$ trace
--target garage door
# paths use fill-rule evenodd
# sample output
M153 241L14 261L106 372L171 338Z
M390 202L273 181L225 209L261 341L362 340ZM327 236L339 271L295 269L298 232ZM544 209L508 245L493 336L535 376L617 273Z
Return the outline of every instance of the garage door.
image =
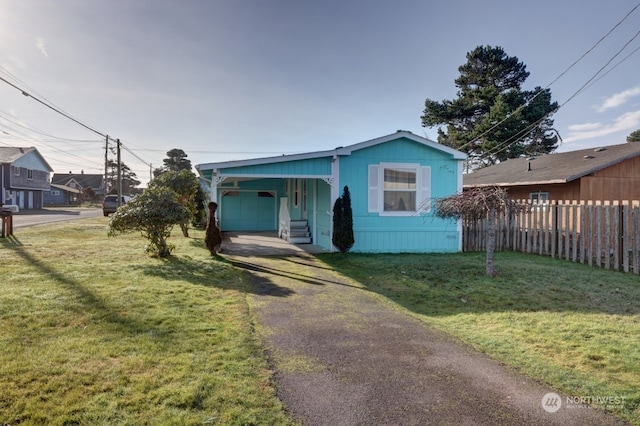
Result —
M221 211L221 231L268 231L277 230L276 219L276 212L275 193L267 191L230 191L223 193Z

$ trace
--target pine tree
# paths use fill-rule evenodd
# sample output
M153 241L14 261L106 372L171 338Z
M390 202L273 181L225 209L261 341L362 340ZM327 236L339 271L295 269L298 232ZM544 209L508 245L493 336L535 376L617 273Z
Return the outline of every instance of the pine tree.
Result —
M552 115L558 107L557 102L552 102L550 90L536 87L531 91L525 90L521 87L529 75L525 65L516 57L509 57L501 47L479 46L467 55L467 63L459 67L460 75L455 81L458 98L439 102L429 99L425 100L425 108L422 117L422 127L438 127L438 142L467 153L473 167L488 165L523 155L537 155L551 152L557 148L558 137L553 125Z
M337 199L334 205L333 212L333 234L332 241L335 247L337 247L341 253L345 253L349 251L355 242L353 228L353 215L351 205L351 201L348 186L345 185L342 196Z

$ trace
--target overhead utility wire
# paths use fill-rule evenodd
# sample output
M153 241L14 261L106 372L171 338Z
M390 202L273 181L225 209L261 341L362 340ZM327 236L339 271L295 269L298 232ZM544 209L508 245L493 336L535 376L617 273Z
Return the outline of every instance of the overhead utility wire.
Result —
M640 3L639 3L631 9L619 22L615 25L600 39L589 49L584 53L575 61L564 71L550 83L545 87L547 88L556 82L577 64L592 51L603 41L619 26L637 9L640 7Z
M511 144L513 142L525 134L536 126L550 115L555 113L570 101L584 91L603 70L636 38L640 35L640 31L638 31L617 53L588 80L565 101L556 108L555 110L536 121L517 134L508 139L493 149L488 151L484 157L491 155L495 155L507 149ZM616 66L623 62L640 49L640 46L616 65Z
M566 100L561 104L552 112L544 116L526 128L518 134L508 139L495 148L500 148L496 151L490 150L485 154L490 155L494 155L503 151L509 147L514 140L514 139L523 135L549 116L559 110L588 87L591 82L625 49L630 43L640 35L640 31L639 31L629 40L590 78ZM616 66L631 56L631 54L626 56L623 60L619 62ZM639 47L632 52L632 54L640 49ZM507 145L503 147L506 143Z
M585 89L592 86L594 84L605 76L616 68L639 50L640 50L640 46L639 46L626 56L614 65L608 70L592 82Z
M137 159L147 166L151 167L151 165L141 158L136 154L129 148L121 142L121 144L122 148L128 152Z
M604 40L619 26L637 9L640 7L640 3L638 3L616 24L599 40L590 48L584 53L565 70L556 77L555 79L545 86L545 90L555 83L577 64L600 44ZM502 120L475 138L458 148L460 150L465 148L483 137L503 123L513 115L518 112L539 95L543 91L540 91L527 102L517 108L510 114Z
M73 152L63 150L58 147L52 146L42 141L38 142L45 147L50 149L57 153L62 153L63 155L75 157L81 160L85 163L89 163L98 164L95 160L91 160L81 156ZM25 141L29 143L33 143L29 136L15 129L13 129L5 124L0 124L3 127L9 130L14 133L9 133L3 130L3 133L17 140L21 140Z
M0 80L1 80L19 91L25 96L30 97L48 108L69 119L80 125L85 128L103 137L106 137L106 135L85 124L66 113L55 107L49 104L30 94L24 90L0 76Z
M100 140L72 139L60 137L53 135L47 133L39 129L34 126L26 126L13 119L8 117L9 114L4 111L0 110L0 118L1 118L15 125L30 131L41 135L68 142L96 143L101 143L104 141Z
M0 80L4 82L19 91L25 96L30 97L48 108L69 119L87 129L107 139L112 139L105 134L87 125L76 119L70 115L30 94L21 88L10 82L4 78L0 76ZM130 150L123 146L130 153L139 160L143 162L145 165L149 166L151 165L147 163Z
M17 76L9 71L5 68L0 65L0 72L1 72L9 76L14 80L18 82L23 86L29 89L29 96L33 97L32 93L34 93L44 100L50 105L54 107L61 112L69 116L72 115L64 110L64 109L57 105L35 89L30 86L29 84L22 80Z
M571 100L585 89L608 65L634 40L640 35L640 31L638 31L633 37L624 44L622 48L618 50L614 56L609 59L596 73L562 104L557 108L559 109Z
M71 115L52 105L50 101L45 102L29 93L28 92L0 76L0 80L4 82L19 91L25 96L30 97L48 108L69 119L94 133L95 133L104 138L108 141L109 139L114 140L108 136L73 117ZM120 142L121 146L137 159L147 166L151 167L151 165L141 158L130 149L125 146ZM16 80L20 80L7 71L3 69L8 74L13 76ZM27 86L27 84L23 83Z

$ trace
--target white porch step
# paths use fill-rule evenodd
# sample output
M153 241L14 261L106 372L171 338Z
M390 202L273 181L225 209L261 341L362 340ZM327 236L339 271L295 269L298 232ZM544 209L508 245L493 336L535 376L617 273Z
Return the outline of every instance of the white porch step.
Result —
M311 242L311 237L293 237L293 236L289 238L289 242L293 244L310 244Z
M296 244L306 244L311 243L311 239L312 240L307 220L291 220L290 223L289 235L288 242Z

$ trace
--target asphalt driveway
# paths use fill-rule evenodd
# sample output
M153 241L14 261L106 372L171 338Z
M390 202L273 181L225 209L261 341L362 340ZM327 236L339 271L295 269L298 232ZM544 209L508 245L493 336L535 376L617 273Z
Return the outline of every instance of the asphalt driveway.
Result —
M278 394L293 417L306 425L410 425L439 424L487 425L506 424L549 425L592 425L625 424L616 418L594 409L562 406L556 413L543 409L543 397L553 390L515 372L482 354L421 322L357 283L336 273L301 248L270 257L263 243L244 253L223 252L236 266L246 270L254 287L249 299L256 326L266 348L274 369L274 379Z

